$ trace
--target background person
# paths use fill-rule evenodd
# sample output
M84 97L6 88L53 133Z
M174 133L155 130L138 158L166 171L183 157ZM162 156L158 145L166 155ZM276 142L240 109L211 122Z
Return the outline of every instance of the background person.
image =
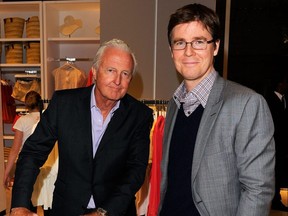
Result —
M200 216L241 215L245 216L254 215L269 215L271 201L274 193L274 164L275 149L273 137L274 130L272 118L266 101L262 96L243 86L223 79L216 71L213 65L214 59L218 52L220 41L220 30L219 19L214 11L200 4L191 4L178 9L170 18L168 26L168 36L171 53L177 72L185 79L176 90L168 106L163 139L162 174L159 213L162 216L187 215Z
M276 153L275 176L275 194L272 203L272 209L277 210L284 211L288 212L288 208L283 204L280 192L282 187L288 186L287 170L288 154L288 119L287 106L285 98L288 89L287 74L281 72L279 73L275 73L272 79L272 87L271 91L267 94L266 99L270 109L272 116L275 128L274 136L275 142Z
M145 105L128 94L127 91L137 64L135 57L127 44L120 40L114 39L102 44L97 52L93 66L93 76L96 84L85 88L56 91L48 107L43 114L32 136L26 141L17 163L15 179L12 194L12 211L11 216L18 216L33 215L28 209L28 201L31 196L33 185L37 176L39 168L44 163L56 140L58 141L59 161L58 175L55 185L51 215L67 215L71 216L88 215L125 215L129 216L136 215L135 200L135 194L143 183L145 175L149 152L149 141L150 130L153 120L152 110Z
M14 132L15 130L14 138L8 158L4 173L3 183L5 188L8 188L11 181L10 175L16 161L19 153L22 148L24 143L28 137L32 134L36 126L40 119L40 115L43 109L43 102L41 98L40 94L35 91L29 91L25 96L25 106L28 112L29 113L18 118L13 127ZM36 212L37 209L31 203L30 208L32 211Z

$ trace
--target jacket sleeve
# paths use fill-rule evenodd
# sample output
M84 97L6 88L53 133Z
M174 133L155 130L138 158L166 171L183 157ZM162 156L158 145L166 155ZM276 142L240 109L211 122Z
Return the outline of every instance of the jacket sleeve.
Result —
M237 159L237 165L239 173L239 180L241 187L240 201L238 207L237 216L259 215L268 216L270 211L270 204L274 194L274 186L275 146L273 136L274 129L273 122L267 103L260 95L252 97L248 100L245 107L239 123L235 144L235 152Z

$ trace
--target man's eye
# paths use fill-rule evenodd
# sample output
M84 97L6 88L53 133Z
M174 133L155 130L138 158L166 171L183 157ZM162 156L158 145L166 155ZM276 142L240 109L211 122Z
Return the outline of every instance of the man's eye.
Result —
M183 41L176 41L174 44L177 46L181 46L182 45L186 43Z
M115 69L109 68L108 67L107 72L113 73L114 71L115 73Z
M124 71L123 70L122 75L128 78L129 76L130 78L131 73L128 72L128 71Z
M195 40L194 43L198 45L200 45L205 44L205 40Z

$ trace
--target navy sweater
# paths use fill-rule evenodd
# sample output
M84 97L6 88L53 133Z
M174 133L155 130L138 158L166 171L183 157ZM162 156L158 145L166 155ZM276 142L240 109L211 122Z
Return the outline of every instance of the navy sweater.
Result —
M185 116L182 106L178 112L172 136L169 154L168 175L168 185L162 208L160 214L162 216L177 216L181 215L190 216L200 216L200 215L193 202L192 195L191 179L193 155L196 138L200 122L204 109L200 104L193 113L189 117Z

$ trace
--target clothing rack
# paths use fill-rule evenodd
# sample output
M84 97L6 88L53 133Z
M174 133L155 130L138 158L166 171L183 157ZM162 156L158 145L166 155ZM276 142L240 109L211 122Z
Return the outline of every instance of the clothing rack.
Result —
M51 57L48 57L47 60L48 62L57 61L55 62L65 61L69 62L84 61L92 61L95 59L91 58L78 58L72 57L60 58L56 59Z
M144 99L140 100L141 102L147 105L167 105L169 101L170 100L151 100Z
M43 103L45 103L49 104L50 100L48 99L43 99L43 101L42 99Z
M153 113L154 119L155 121L159 116L163 116L165 117L166 115L168 100L150 100L142 99L144 100L139 100L143 103L152 109L153 109Z

